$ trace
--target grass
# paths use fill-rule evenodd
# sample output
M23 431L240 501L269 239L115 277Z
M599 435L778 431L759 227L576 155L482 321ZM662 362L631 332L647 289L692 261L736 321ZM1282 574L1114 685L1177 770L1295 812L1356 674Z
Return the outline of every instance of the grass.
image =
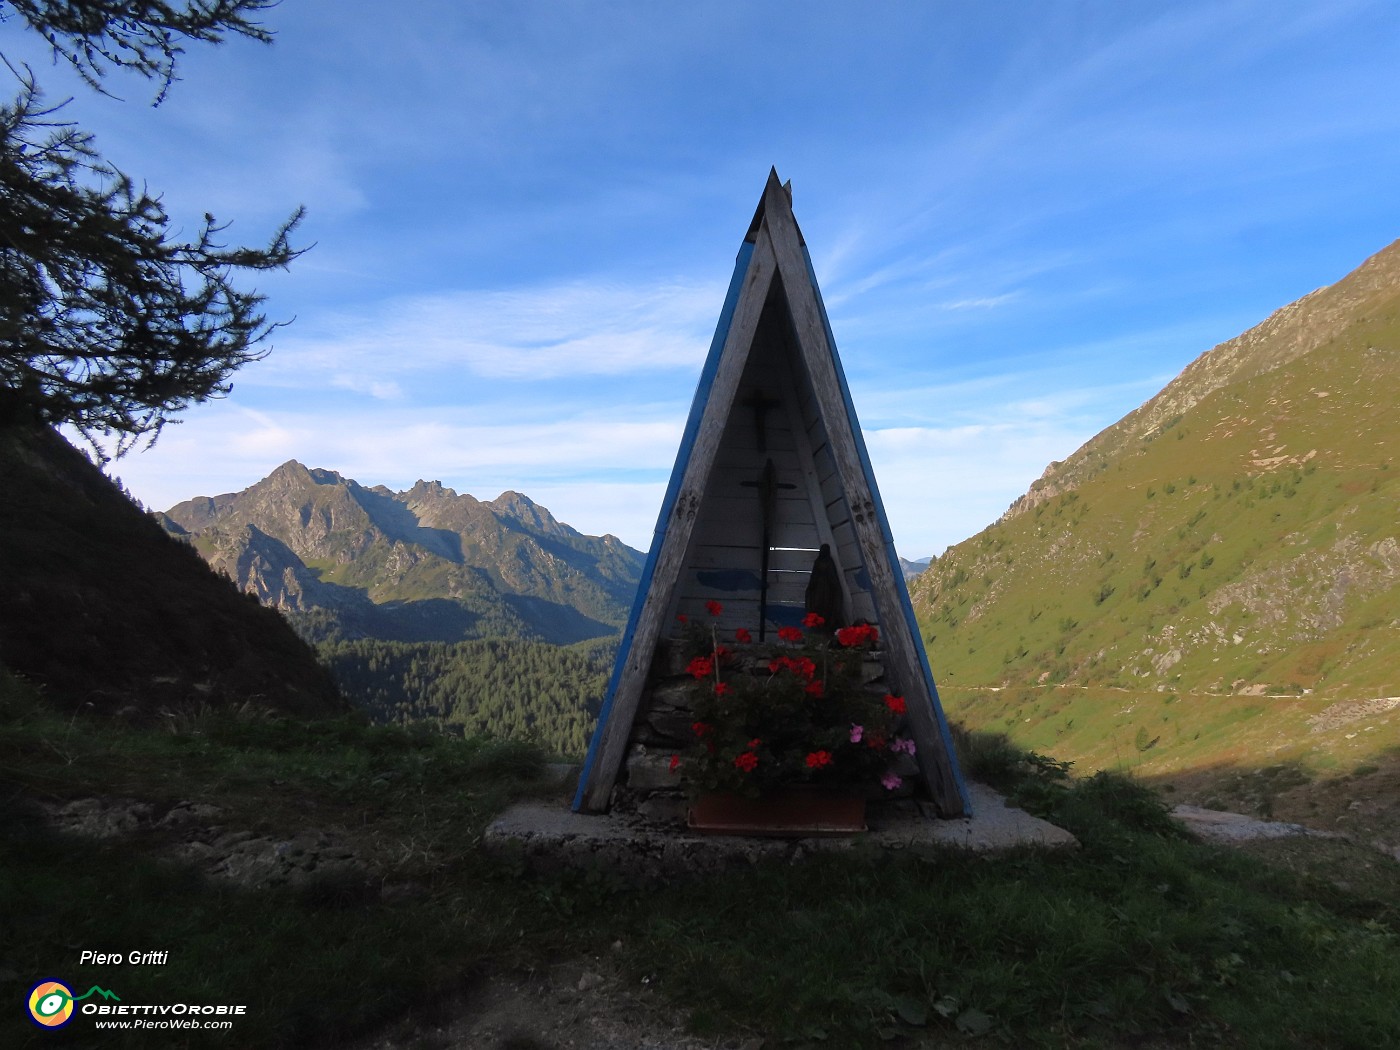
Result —
M2 993L14 1001L41 975L97 980L142 1001L196 1000L249 1004L235 1031L238 1046L336 1046L412 1011L429 1018L481 976L605 953L686 1010L697 1033L764 1036L772 1047L932 1046L978 1039L986 1045L1083 1046L1382 1047L1400 1030L1400 887L1384 868L1339 887L1333 864L1275 863L1186 841L1151 791L1117 774L1074 780L1060 763L1030 755L995 737L969 737L962 747L971 772L1075 832L1083 848L1054 856L1027 851L990 860L952 851L931 859L861 850L668 886L630 887L606 875L522 878L518 864L485 856L478 843L485 823L509 798L545 791L537 751L338 722L300 723L252 714L193 716L165 728L130 727L57 716L11 680L0 677ZM164 855L156 830L108 843L55 834L38 818L37 803L95 796L220 804L225 823L272 835L327 828L370 859L379 882L415 886L413 894L379 896L376 885L251 891L214 883ZM168 949L166 966L79 968L76 953L87 946L99 950ZM5 1045L43 1045L59 1038L33 1027ZM160 1046L186 1045L165 1031Z

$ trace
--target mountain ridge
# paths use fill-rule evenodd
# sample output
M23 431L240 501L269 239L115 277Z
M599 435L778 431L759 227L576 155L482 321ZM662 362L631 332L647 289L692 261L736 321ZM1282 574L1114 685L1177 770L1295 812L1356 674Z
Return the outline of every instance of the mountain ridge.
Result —
M190 540L207 560L265 603L281 608L306 635L316 639L374 637L400 641L456 641L499 636L566 644L615 633L626 619L643 557L613 536L585 537L521 493L509 489L490 503L424 479L400 493L381 485L368 487L338 472L289 460L243 491L183 501L158 516L168 529Z
M1064 460L1051 462L1024 495L1015 500L998 521L1006 521L1070 490L1092 471L1094 462L1121 450L1127 441L1143 438L1223 387L1284 366L1309 353L1345 329L1359 306L1388 298L1400 280L1400 239L1369 256L1361 265L1337 282L1317 289L1276 310L1257 325L1199 355L1161 391L1113 425L1101 431Z
M1350 275L1276 312L1263 323L1201 355L1153 398L1055 465L998 521L942 555L909 586L921 630L951 718L1010 733L1018 743L1097 768L1133 767L1172 775L1253 764L1304 771L1385 766L1387 748L1400 748L1400 718L1388 701L1400 696L1400 468L1400 425L1392 392L1400 387L1400 246L1400 241L1377 253Z
M1381 610L1400 578L1392 457L1400 444L1400 429L1385 393L1400 384L1400 242L1395 242L1340 281L1275 312L1265 322L1201 355L1159 393L1056 465L995 524L942 556L912 586L927 638L942 638L933 651L965 682L1068 681L1110 685L1231 689L1263 686L1272 691L1354 686L1400 692L1394 673L1372 660L1364 671L1337 632L1391 629ZM1318 668L1309 657L1288 667L1289 646L1321 646ZM1039 611L1034 621L1013 624L1016 606ZM992 659L984 646L1002 646Z

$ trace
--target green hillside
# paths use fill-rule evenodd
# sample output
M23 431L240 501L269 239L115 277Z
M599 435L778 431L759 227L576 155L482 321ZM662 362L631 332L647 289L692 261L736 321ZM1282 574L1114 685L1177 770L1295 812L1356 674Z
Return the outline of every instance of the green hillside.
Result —
M1151 750L1152 769L1318 751L1314 722L1330 707L1400 696L1400 427L1393 403L1400 384L1400 247L1392 245L1344 280L1284 309L1250 332L1205 354L1154 399L1050 470L1002 520L949 551L910 586L925 640L951 711L975 725L1006 729L1021 741L1097 765L1134 764ZM1340 763L1348 750L1371 754L1400 743L1400 729L1381 721L1355 746L1342 733L1320 748ZM1237 727L1257 721L1258 739Z
M88 460L53 431L43 427L0 426L0 665L39 687L49 701L76 712L144 720L166 713L226 707L271 708L306 716L341 713L348 707L312 651L274 610L259 607L162 530Z

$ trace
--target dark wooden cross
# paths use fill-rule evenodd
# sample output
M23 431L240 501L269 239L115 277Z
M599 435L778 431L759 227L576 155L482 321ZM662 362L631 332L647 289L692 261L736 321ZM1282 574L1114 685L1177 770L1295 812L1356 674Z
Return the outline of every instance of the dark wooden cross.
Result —
M744 406L753 408L754 414L754 419L758 451L767 452L765 418L768 411L781 405L781 400L766 398L761 390L755 390L753 394L741 402Z
M776 469L771 458L768 458L760 475L756 480L740 483L745 487L754 487L759 490L761 515L761 573L759 619L759 641L766 640L766 618L771 527L776 516L776 504L777 492L781 489L796 489L797 485L778 482Z

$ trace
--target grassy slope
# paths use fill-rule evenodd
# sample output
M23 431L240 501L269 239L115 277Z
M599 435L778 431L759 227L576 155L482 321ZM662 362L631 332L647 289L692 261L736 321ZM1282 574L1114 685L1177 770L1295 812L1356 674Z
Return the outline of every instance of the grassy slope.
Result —
M1085 447L1062 472L1074 482L949 551L912 589L924 634L951 713L975 726L995 727L1090 768L1140 766L1150 772L1295 762L1313 770L1347 770L1400 746L1400 721L1374 709L1359 725L1323 714L1358 709L1355 701L1400 695L1400 429L1391 394L1400 384L1400 283L1360 298L1343 322L1334 315L1321 343L1277 367L1224 384L1148 428L1133 417Z
M171 539L91 464L52 430L12 427L0 434L0 662L42 684L56 701L110 711L125 708L150 717L160 709L253 702L306 715L346 710L346 705L315 656L275 611L261 608L214 573L183 544Z
M1076 832L1085 845L1079 853L984 859L953 853L927 859L856 852L669 886L630 889L606 875L526 879L510 860L492 861L477 846L486 819L508 796L537 789L538 756L521 749L353 725L211 718L184 720L158 733L51 715L13 681L0 678L0 832L6 840L0 887L5 956L0 988L14 1002L34 974L99 979L136 1001L200 998L249 1004L233 1035L240 1046L336 1046L411 1009L430 1022L483 972L544 968L563 959L606 954L684 1008L701 1032L767 1035L777 1046L940 1046L982 1033L1017 1046L1379 1047L1400 1030L1400 886L1393 868L1347 890L1180 839L1150 795L1115 777L1068 784L995 741L973 741L971 766ZM156 857L163 844L158 828L110 845L46 833L30 804L92 795L218 803L225 823L272 836L326 828L376 866L369 885L258 892L207 883L186 867ZM159 946L172 952L166 966L81 969L75 952L87 947ZM17 1045L44 1045L54 1037L12 1019ZM381 899L376 880L417 886L417 892ZM160 1046L206 1045L187 1033L161 1032Z

